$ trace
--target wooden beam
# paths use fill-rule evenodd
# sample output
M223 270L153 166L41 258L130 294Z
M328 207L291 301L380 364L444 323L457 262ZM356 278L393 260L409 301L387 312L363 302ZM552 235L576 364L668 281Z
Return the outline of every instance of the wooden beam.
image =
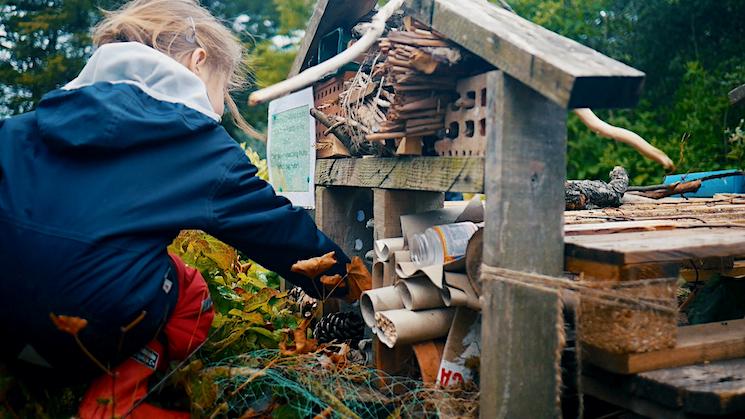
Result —
M621 354L611 353L601 349L587 346L583 346L583 359L611 372L626 374L704 363L720 360L745 357L745 319L724 322L704 324L682 327L678 328L677 345L673 348L643 353Z
M406 10L419 20L427 24L506 73L549 98L564 108L609 108L634 106L638 101L644 79L644 73L569 39L559 35L486 1L460 0L408 0Z
M364 259L366 253L373 248L373 232L365 226L367 222L373 215L372 192L368 190L348 188L334 188L316 187L316 222L320 230L337 243L349 257L358 256Z
M335 28L340 26L349 29L355 25L360 18L370 12L375 6L378 0L318 0L313 13L306 27L305 35L302 40L288 77L292 77L309 66L316 59L318 43L322 37Z
M560 417L561 370L560 361L564 344L562 304L559 291L499 278L491 275L484 275L482 279L482 349L480 372L480 418L547 418Z
M680 262L692 259L735 256L745 256L745 238L741 229L720 227L704 228L703 227L660 231L623 233L566 237L566 256L571 257L619 265L652 262L660 263L667 262Z
M484 236L483 261L485 265L549 275L561 275L563 268L563 224L567 113L564 109L508 75L496 71L487 74L487 84L493 87L487 95L487 153L485 167L485 190L487 197ZM482 351L481 366L481 418L514 417L558 417L557 402L560 385L560 349L555 353L562 340L558 326L562 320L559 293L519 283L506 284L482 273L482 291L486 301L483 309L482 348L495 348Z
M316 164L316 185L350 186L372 188L431 191L442 192L483 192L484 158L450 157L414 157L380 158L368 158L334 159L319 159Z

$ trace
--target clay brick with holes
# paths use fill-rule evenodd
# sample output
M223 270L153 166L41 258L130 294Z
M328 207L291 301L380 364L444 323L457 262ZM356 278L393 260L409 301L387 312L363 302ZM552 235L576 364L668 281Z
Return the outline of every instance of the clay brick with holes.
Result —
M446 122L447 132L445 138L435 143L435 149L439 156L451 156L484 157L486 147L486 109L487 95L486 74L476 76L459 80L457 84L457 90L459 97L448 109L446 113Z

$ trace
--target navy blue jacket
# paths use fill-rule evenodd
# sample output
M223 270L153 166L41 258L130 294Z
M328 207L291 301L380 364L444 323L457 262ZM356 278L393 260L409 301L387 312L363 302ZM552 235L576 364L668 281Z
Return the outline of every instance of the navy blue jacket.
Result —
M182 229L201 229L238 248L249 257L314 295L316 289L308 279L289 272L293 262L335 251L339 262L332 273L341 273L348 259L341 250L320 231L304 210L293 207L287 199L277 196L271 186L255 176L257 170L216 120L186 105L155 99L133 84L100 82L72 90L55 90L45 96L35 111L0 121L0 325L16 324L14 329L43 330L39 325L50 325L49 313L69 314L108 324L127 324L160 293L169 263L166 248Z

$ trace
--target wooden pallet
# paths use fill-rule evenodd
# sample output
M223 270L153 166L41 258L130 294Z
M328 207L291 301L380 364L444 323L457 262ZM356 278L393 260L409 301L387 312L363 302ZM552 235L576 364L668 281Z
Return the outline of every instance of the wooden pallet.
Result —
M629 374L682 366L705 363L726 359L745 357L745 319L724 322L687 326L678 328L678 337L676 347L668 349L644 353L628 354L614 354L598 348L583 346L583 359L612 372L623 374Z

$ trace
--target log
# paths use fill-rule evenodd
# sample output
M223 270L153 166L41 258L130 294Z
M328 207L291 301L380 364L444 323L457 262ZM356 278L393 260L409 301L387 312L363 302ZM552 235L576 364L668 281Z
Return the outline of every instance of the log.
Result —
M585 180L577 181L567 181L565 185L565 201L567 210L575 210L599 208L612 207L617 207L621 205L621 201L629 183L628 175L623 167L617 166L610 173L611 182Z

